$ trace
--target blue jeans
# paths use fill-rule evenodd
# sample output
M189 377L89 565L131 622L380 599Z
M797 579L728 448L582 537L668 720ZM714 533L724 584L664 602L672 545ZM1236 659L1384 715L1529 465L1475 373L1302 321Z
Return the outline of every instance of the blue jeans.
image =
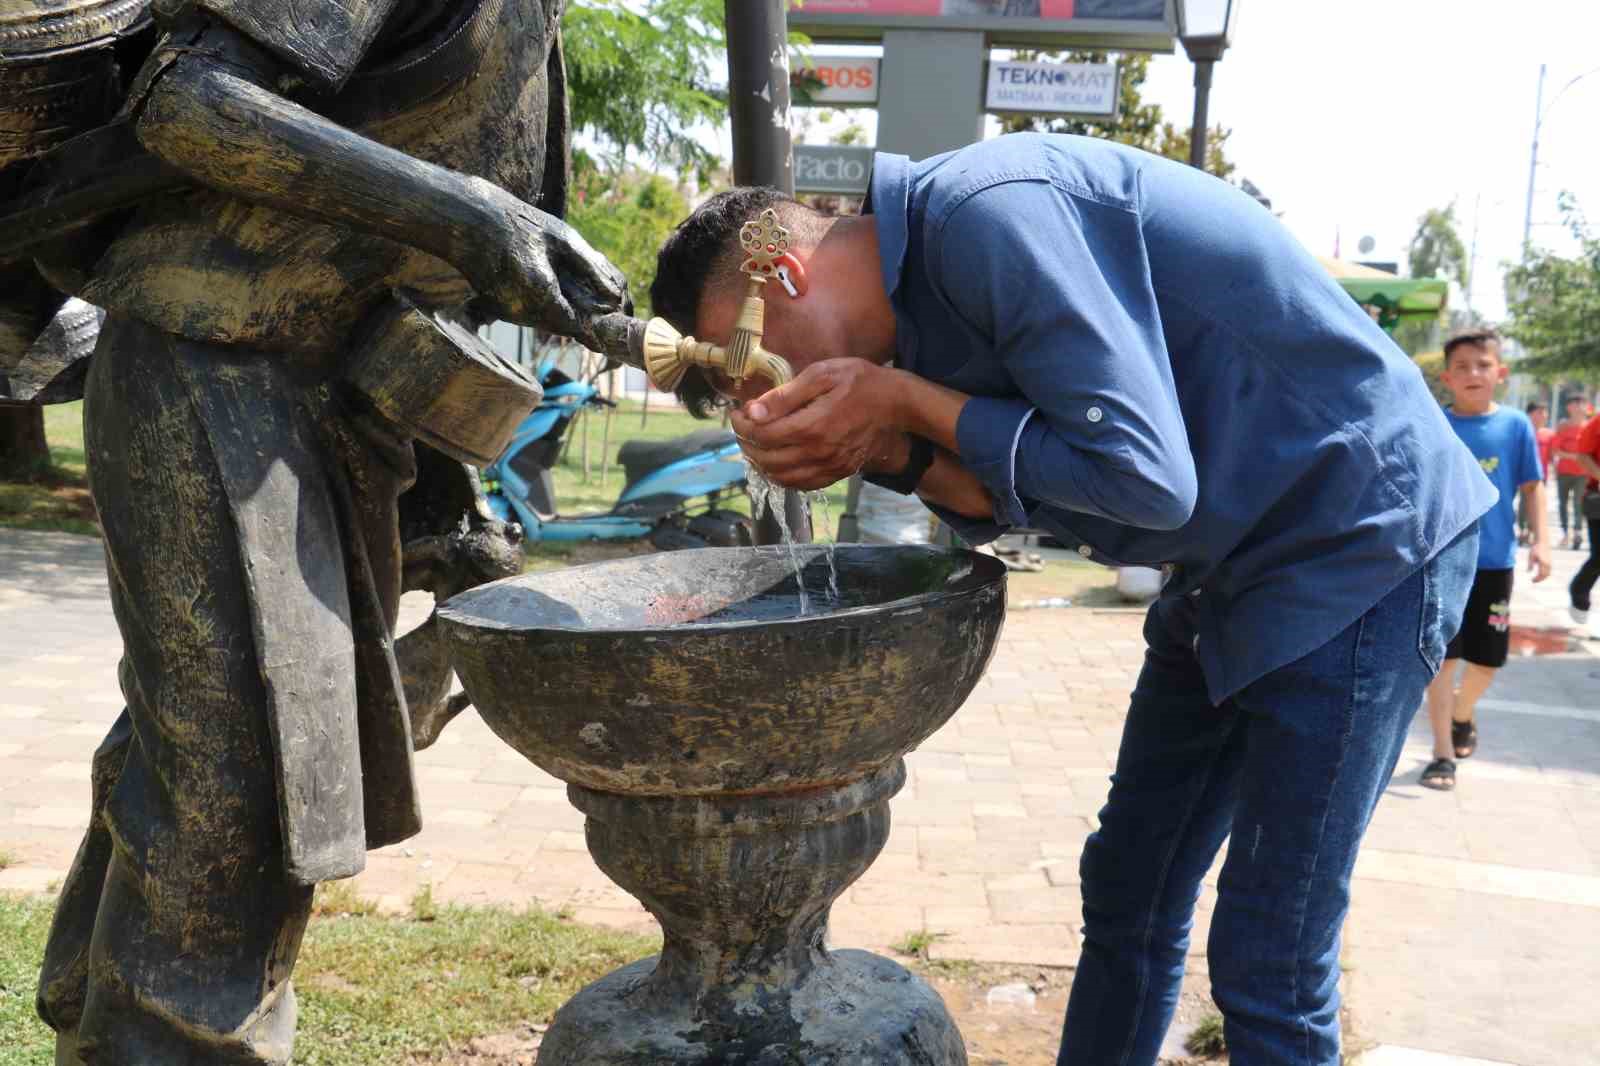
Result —
M1158 601L1146 620L1147 658L1132 698L1108 801L1080 859L1085 940L1067 1011L1057 1066L1147 1066L1154 1063L1178 998L1192 918L1202 878L1231 831L1208 946L1210 975L1233 1066L1335 1066L1339 1062L1338 955L1356 852L1377 801L1388 783L1414 714L1456 628L1476 569L1476 529L1462 535L1340 634L1317 650L1247 686L1218 707L1211 704L1194 650L1193 603L1172 599Z

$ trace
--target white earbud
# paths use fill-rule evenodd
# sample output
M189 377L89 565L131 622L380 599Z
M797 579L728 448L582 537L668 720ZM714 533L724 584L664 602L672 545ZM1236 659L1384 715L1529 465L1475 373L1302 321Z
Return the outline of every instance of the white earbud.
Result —
M779 282L783 287L789 296L797 298L799 294L792 280L789 275L787 267L781 265L776 268L775 274Z

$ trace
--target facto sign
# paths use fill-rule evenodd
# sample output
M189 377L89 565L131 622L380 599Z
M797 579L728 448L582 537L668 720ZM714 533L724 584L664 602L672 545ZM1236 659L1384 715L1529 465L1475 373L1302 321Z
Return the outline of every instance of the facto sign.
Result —
M879 59L875 57L812 55L803 59L797 56L791 63L791 84L797 99L800 92L807 93L806 104L874 104L878 99Z
M1062 114L1099 118L1114 116L1117 110L1119 78L1116 63L1093 64L1073 63L1060 64L1005 61L990 61L984 109L991 111Z
M793 149L795 187L796 193L864 195L867 191L873 160L874 148L861 146L817 145L796 144Z

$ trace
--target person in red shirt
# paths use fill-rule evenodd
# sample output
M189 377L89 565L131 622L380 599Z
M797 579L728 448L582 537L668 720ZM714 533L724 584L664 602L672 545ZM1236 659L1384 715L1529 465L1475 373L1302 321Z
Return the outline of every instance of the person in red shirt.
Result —
M1594 416L1582 427L1574 450L1570 453L1572 462L1582 470L1585 479L1583 489L1579 496L1577 521L1586 521L1588 527L1590 552L1569 586L1571 617L1580 626L1588 626L1592 591L1600 575L1600 416Z
M1582 394L1569 395L1565 401L1566 418L1557 425L1554 448L1558 493L1558 510L1563 536L1560 547L1582 550L1584 519L1579 507L1588 473L1578 460L1580 454L1579 439L1587 418L1587 400ZM1571 511L1569 523L1569 503Z
M1534 401L1526 404L1525 413L1534 427L1543 483L1548 483L1551 477L1554 445L1557 431L1549 427L1549 407L1541 401ZM1527 498L1519 495L1518 502L1518 543L1524 545L1531 543L1530 524L1527 512Z

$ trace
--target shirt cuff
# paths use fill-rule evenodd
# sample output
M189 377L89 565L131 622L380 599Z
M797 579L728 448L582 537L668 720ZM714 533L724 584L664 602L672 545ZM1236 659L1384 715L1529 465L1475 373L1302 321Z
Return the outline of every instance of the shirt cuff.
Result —
M971 397L963 407L955 430L962 464L988 488L994 500L995 522L1008 526L1022 526L1028 522L1027 510L1016 492L1015 478L1017 449L1022 432L1037 409L1024 400L1004 398Z
M962 515L939 506L924 501L929 510L947 526L967 545L976 546L990 543L1009 531L1010 526Z

